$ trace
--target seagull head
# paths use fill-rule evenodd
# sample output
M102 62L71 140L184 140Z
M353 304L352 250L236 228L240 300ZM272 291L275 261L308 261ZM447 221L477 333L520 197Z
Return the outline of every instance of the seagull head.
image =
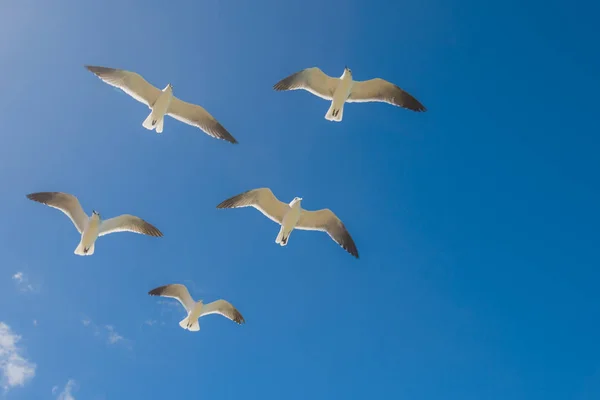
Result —
M346 66L345 65L345 69L344 72L349 74L352 75L352 73L351 69Z
M173 86L170 82L166 87L165 90L170 90L172 91L173 90Z
M302 201L302 198L300 197L295 197L293 200L294 204L295 203Z
M100 214L95 210L92 211L92 216L97 216L99 219L100 215Z

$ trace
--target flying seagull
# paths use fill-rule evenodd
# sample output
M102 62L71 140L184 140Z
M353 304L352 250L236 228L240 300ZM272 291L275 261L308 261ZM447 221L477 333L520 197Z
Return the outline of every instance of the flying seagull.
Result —
M157 237L162 237L163 235L157 228L136 216L125 214L105 220L101 220L100 215L97 211L93 211L90 217L86 215L77 198L70 194L59 192L39 192L26 195L28 199L50 206L59 210L69 217L81 235L80 243L73 253L81 256L94 254L95 243L98 237L111 233L127 231Z
M226 301L221 299L204 305L202 300L194 301L185 285L181 284L169 284L150 290L148 294L154 296L168 297L177 299L187 311L187 315L179 324L181 328L191 331L200 331L200 326L198 320L200 317L211 314L219 314L239 324L244 324L245 320L239 311L233 305Z
M287 245L289 237L294 229L323 231L328 233L332 239L353 256L359 258L356 246L351 236L339 218L330 209L323 209L316 211L309 211L301 208L302 198L296 197L288 204L284 203L277 199L269 188L259 188L241 193L220 203L216 208L225 208L254 207L270 219L282 226L274 242L283 246Z
M311 67L293 74L276 83L273 87L275 91L283 91L303 89L326 100L331 100L331 105L325 116L325 119L338 122L342 121L344 106L345 102L384 102L418 112L426 111L425 107L411 95L394 84L380 78L376 78L365 81L353 81L352 72L347 66L340 78L330 77L317 67Z
M120 89L135 99L149 107L152 111L141 125L148 130L156 130L156 133L163 133L164 116L168 115L184 123L197 127L212 137L225 140L231 143L238 143L236 139L210 114L206 111L203 107L180 100L173 95L173 86L169 83L162 91L149 83L139 74L126 70L86 65L85 67L106 83Z

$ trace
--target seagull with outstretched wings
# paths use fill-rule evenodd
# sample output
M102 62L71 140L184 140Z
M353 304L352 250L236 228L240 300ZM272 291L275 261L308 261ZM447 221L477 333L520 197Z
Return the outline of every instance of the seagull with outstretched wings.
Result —
M127 214L105 220L101 220L100 214L94 210L89 218L82 208L76 196L67 193L57 192L38 192L29 194L26 197L31 200L50 206L59 210L69 217L81 235L80 243L76 248L74 253L81 256L94 254L95 243L98 237L117 232L122 232L127 231L157 237L163 237L162 232L149 223L138 217Z
M148 130L156 130L156 133L163 133L164 117L168 115L182 122L200 129L210 136L215 138L222 139L234 144L238 142L218 121L201 106L183 101L173 95L173 86L169 83L162 91L149 83L139 74L126 70L97 66L84 66L106 83L119 89L150 108L151 112L141 125Z
M216 208L227 208L254 207L267 217L282 226L274 242L282 246L286 245L293 229L321 231L327 232L330 237L350 254L358 258L358 251L352 238L341 220L330 209L323 209L315 211L302 210L301 204L302 198L296 196L289 204L279 201L269 188L260 188L247 191L232 197L220 203Z
M317 67L311 67L295 73L283 79L274 85L275 91L305 90L319 97L331 101L331 105L326 114L325 119L341 123L343 117L344 103L349 102L383 102L408 109L417 112L423 112L427 109L414 97L396 85L380 78L376 78L365 81L353 81L352 72L347 66L340 78L330 77Z
M179 301L186 310L187 315L179 324L181 328L192 331L200 331L200 326L198 321L200 317L211 314L219 314L238 324L244 324L245 320L239 311L231 304L225 300L221 299L210 303L204 304L202 300L194 301L185 285L181 284L168 284L151 290L147 293L152 296L159 296L173 298Z

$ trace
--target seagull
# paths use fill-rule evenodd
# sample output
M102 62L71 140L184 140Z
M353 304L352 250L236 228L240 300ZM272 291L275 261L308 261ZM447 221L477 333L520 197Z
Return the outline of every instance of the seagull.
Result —
M74 252L74 254L82 256L94 254L95 243L98 237L111 233L127 231L157 237L163 237L162 232L152 225L136 216L125 214L105 220L101 220L100 214L94 210L89 218L85 213L76 197L70 194L59 192L39 192L26 195L28 199L44 204L57 209L61 211L70 218L81 236L80 242Z
M203 300L194 301L185 285L181 284L168 284L151 290L147 293L152 296L159 296L177 299L187 311L187 315L179 324L181 328L191 331L200 331L200 326L198 320L200 317L211 314L219 314L239 324L244 324L245 320L239 311L230 303L222 299L207 304L203 304Z
M281 225L280 230L274 242L282 246L286 245L293 229L324 231L337 243L349 253L359 259L359 255L355 243L340 219L330 209L323 209L316 211L309 211L301 208L302 198L296 197L288 204L284 203L277 199L269 188L259 188L244 192L221 202L216 208L226 208L253 207L273 221Z
M212 137L225 140L234 144L238 143L236 139L210 114L206 111L203 107L180 100L173 95L173 85L169 83L162 91L149 83L139 74L126 70L86 65L85 67L106 83L120 89L135 99L149 107L152 111L141 125L148 130L155 130L159 134L163 132L164 116L168 115L184 123L197 127Z
M277 91L285 91L302 89L326 100L331 100L331 105L324 118L330 121L341 122L343 117L344 103L349 102L383 102L408 109L417 112L423 112L427 109L411 95L394 84L380 78L376 78L365 81L353 81L352 72L347 66L340 78L330 77L317 67L311 67L293 74L281 80L272 87Z

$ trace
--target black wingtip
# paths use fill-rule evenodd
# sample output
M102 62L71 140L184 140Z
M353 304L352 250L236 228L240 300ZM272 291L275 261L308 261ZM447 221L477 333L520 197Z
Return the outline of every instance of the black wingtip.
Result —
M352 245L348 246L349 247L345 250L349 251L347 252L356 258L357 259L359 259L359 256L358 251L355 245L352 242Z
M223 201L216 206L217 209L231 208L235 208L235 204L238 200L252 190L249 190L231 197Z
M239 311L235 310L234 321L235 322L240 325L243 324L245 324L245 320L241 313Z
M85 65L84 66L85 68L96 75L106 74L107 73L113 72L116 70L113 68L99 66Z
M273 89L276 91L283 91L290 90L294 81L299 74L304 71L301 71L294 73L281 80L274 85L273 84Z
M35 193L31 193L26 195L26 197L30 200L44 204L46 204L52 197L56 192L37 192Z
M168 285L164 285L153 289L148 292L149 295L154 296L160 296L163 291Z
M232 208L233 201L232 201L236 196L232 197L234 198L230 198L223 201L216 206L217 210L218 209Z

